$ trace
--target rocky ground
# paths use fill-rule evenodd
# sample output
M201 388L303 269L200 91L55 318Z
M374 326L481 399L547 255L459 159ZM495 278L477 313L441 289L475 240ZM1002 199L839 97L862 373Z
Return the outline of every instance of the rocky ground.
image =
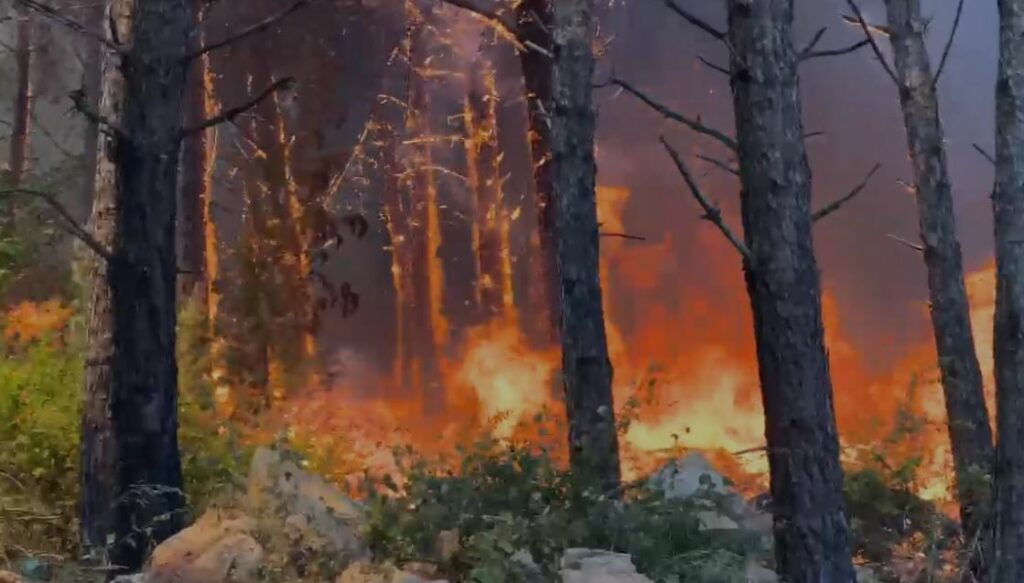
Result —
M258 581L311 580L308 573L323 572L321 561L331 562L332 572L340 572L334 583L446 583L430 564L376 565L360 535L365 508L322 479L302 469L299 462L270 449L260 449L253 458L245 494L232 505L209 510L185 530L157 547L145 572L117 578L117 583L254 583ZM704 529L759 536L765 548L771 548L771 515L733 491L701 454L691 454L663 468L650 478L650 484L671 497L705 497L709 502L699 516ZM651 583L650 579L637 571L631 556L596 549L566 549L559 574L562 583ZM24 560L15 567L21 572L0 571L0 583L24 583L47 580L62 583L97 581L96 573L51 567L38 560ZM522 550L514 556L522 568L523 580L545 582L529 553ZM770 583L778 579L770 569L751 560L745 578L748 583ZM458 536L438 532L438 545L458 545ZM871 570L859 567L858 580L862 583L878 581Z

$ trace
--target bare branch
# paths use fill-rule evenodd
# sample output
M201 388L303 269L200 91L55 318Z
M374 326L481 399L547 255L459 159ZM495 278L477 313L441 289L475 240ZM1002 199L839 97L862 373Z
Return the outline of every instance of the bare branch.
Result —
M731 77L731 72L726 68L720 65L713 63L701 55L696 56L700 62L709 68L713 70L723 74Z
M296 12L310 3L310 0L296 0L293 4L281 11L224 39L200 47L186 57L189 61L203 55L230 45L249 37L260 33Z
M801 53L800 57L800 61L805 61L820 58L842 56L856 52L865 47L871 45L867 39L842 48L817 51L809 51Z
M551 58L552 54L546 49L538 45L532 40L522 38L518 24L507 12L501 10L498 5L488 0L443 0L445 3L471 12L492 24L518 45L520 49L530 50ZM537 22L542 22L538 17Z
M891 234L886 235L888 238L908 247L917 251L923 253L925 249L922 245L914 243L902 238Z
M646 237L628 234L627 233L607 232L602 232L598 234L602 237L607 237L620 238L629 240L640 241L645 241L648 239Z
M108 262L113 260L113 254L84 227L78 223L67 209L50 193L29 189L17 188L0 190L0 197L22 195L36 198L42 201L50 208L55 211L64 224L64 230L81 241L99 256Z
M831 203L813 214L812 221L816 222L821 220L838 210L848 202L856 197L864 190L871 179L883 165L877 162L860 183L847 194L839 199Z
M944 70L958 31L964 7L965 1L960 0L958 4L954 22L949 37L945 46L943 52L939 65L933 77L933 85L937 85Z
M665 5L672 11L694 26L711 36L717 40L722 41L726 41L726 33L716 28L685 9L673 0L663 0Z
M873 35L872 28L866 21L860 9L855 0L847 0L847 3L856 16L855 22L862 30L877 59L887 74L897 87L902 87L902 84L885 58ZM887 35L889 30L883 28L875 27L875 30Z
M826 33L828 29L827 27L821 27L815 34L810 41L806 47L799 51L798 55L804 55L813 52L814 50L823 38Z
M287 89L293 84L294 80L291 76L275 81L258 94L253 96L244 103L238 106L228 109L222 111L218 114L191 127L183 129L182 134L182 139L195 134L217 125L232 121L240 115L250 110L269 97L278 91Z
M73 31L83 36L100 43L119 54L123 54L125 50L123 46L113 41L101 32L91 30L82 24L71 18L64 15L54 8L48 5L39 2L35 0L15 0L16 3L36 12Z
M717 159L702 155L696 155L695 157L700 160L710 164L731 175L738 177L740 177L739 170L731 166L727 163Z
M678 122L696 132L713 138L732 150L737 150L737 143L733 138L719 131L709 127L697 120L688 118L672 110L648 96L627 82L617 78L611 78L608 83L619 87L625 90L665 117Z
M996 165L996 160L994 156L990 153L985 150L979 145L975 143L971 145L977 152L994 166Z
M744 260L750 260L750 253L746 246L732 232L724 222L720 209L705 198L696 182L690 173L678 152L677 153L662 135L660 140L675 164L694 197L703 209L705 213L702 218L714 224L740 253Z

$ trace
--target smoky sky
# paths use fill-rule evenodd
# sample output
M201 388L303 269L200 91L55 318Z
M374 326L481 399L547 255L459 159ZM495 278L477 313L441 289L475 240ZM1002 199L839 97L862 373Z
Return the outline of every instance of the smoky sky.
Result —
M815 207L846 194L876 162L884 166L861 197L815 227L815 241L824 286L838 301L845 338L865 355L869 368L881 373L910 347L928 341L926 273L920 254L887 238L891 234L913 241L918 237L915 201L898 181L913 182L896 88L868 49L851 55L807 62L800 67L805 129L825 135L808 141ZM680 273L678 288L666 291L666 302L686 301L686 294L700 292L701 274L708 270L741 269L738 257L728 265L710 265L697 248L696 230L714 228L699 218L699 211L657 140L663 134L686 152L725 157L724 149L653 113L628 95L601 88L596 99L599 109L599 183L630 188L633 194L625 215L626 226L637 234L655 238L671 232L678 253L665 259ZM968 272L991 260L992 242L989 193L992 185L992 167L971 146L976 143L991 151L993 141L994 89L997 60L997 16L994 2L967 1L955 44L940 84L940 109L947 136L948 153L960 236ZM668 11L661 0L626 0L602 14L601 35L610 42L596 73L598 83L611 74L626 79L674 109L732 133L731 99L727 77L699 63L698 56L726 65L724 48ZM820 27L829 27L820 48L844 47L863 38L840 18L847 12L845 0L797 0L796 46L802 46ZM733 178L691 158L692 167L705 175L701 183L739 230L737 184ZM952 25L957 0L924 0L933 64L937 64ZM724 2L708 0L678 0L720 27L725 25ZM882 1L861 2L867 18L875 23L885 21ZM887 58L891 58L887 42L880 41Z

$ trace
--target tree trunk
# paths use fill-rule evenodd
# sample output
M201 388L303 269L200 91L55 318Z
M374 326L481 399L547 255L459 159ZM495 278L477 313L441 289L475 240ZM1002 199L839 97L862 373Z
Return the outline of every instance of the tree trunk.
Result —
M86 549L107 548L112 565L125 570L138 570L152 544L163 540L181 528L184 499L177 437L176 294L175 232L177 165L182 127L182 108L186 73L185 58L193 18L191 4L168 0L111 0L108 37L126 48L125 55L108 52L104 61L103 94L100 113L116 125L100 146L93 227L97 237L110 250L110 261L96 263L89 314L85 407L82 429L82 538Z
M895 58L895 71L901 87L900 93L911 159L915 176L921 236L928 273L930 310L946 406L960 514L966 538L973 541L987 513L989 493L984 481L990 473L993 455L992 438L979 363L976 355L963 273L961 247L957 238L951 187L935 85L924 37L925 25L921 15L919 0L887 0L888 25Z
M83 147L83 171L86 177L81 200L75 204L76 216L86 217L92 207L96 184L97 159L99 144L99 124L90 123L86 125ZM86 101L94 111L99 109L102 88L103 68L103 52L101 44L90 39L85 39L84 62L84 86ZM105 7L108 1L89 3L85 9L85 24L89 30L102 30L104 25Z
M499 316L512 307L511 282L506 270L508 244L506 234L507 218L503 202L503 179L500 166L501 156L498 140L497 115L498 99L495 70L482 48L478 64L467 74L470 78L465 111L466 127L467 173L474 196L473 240L477 277L475 294L479 309L484 318Z
M536 50L528 49L520 51L520 60L527 96L528 129L533 169L534 206L537 220L537 231L534 246L535 255L528 293L532 310L536 311L535 317L530 318L530 335L538 345L548 346L558 343L560 303L558 289L556 230L556 212L552 201L553 179L551 164L552 136L550 113L552 101L552 59ZM550 52L552 47L551 28L553 23L552 0L523 0L514 3L515 13L521 39Z
M32 61L34 24L32 14L19 4L17 8L17 37L15 50L16 76L17 74L9 163L9 181L12 187L22 186L28 163L32 105Z
M595 479L606 492L617 492L621 477L612 390L613 370L608 353L599 272L599 241L596 206L594 137L596 121L592 100L592 78L594 66L592 0L560 0L554 4L553 35L555 42L552 61L551 166L561 300L562 369L569 432L570 460L573 470L585 482Z
M207 216L212 189L212 177L211 136L217 130L212 129L189 136L182 145L179 232L180 252L179 265L181 269L180 288L182 297L188 299L198 294L205 296L207 292L206 279L207 225L211 217ZM210 117L214 109L211 98L213 83L208 55L203 55L191 63L185 99L185 116L191 125ZM195 0L196 28L201 31L202 13L207 0ZM195 46L202 44L203 34L195 34Z
M796 58L792 44L793 0L729 0L729 40L733 48L731 84L733 94L741 181L742 220L749 257L744 260L744 270L754 318L756 346L765 415L778 574L787 583L850 583L854 581L849 530L844 513L842 494L843 482L828 360L824 344L819 276L812 245L810 201L811 179L804 142Z
M996 177L993 204L995 224L997 284L994 335L994 352L996 376L998 440L995 470L996 509L993 567L993 583L1016 583L1024 578L1024 248L1021 244L1024 239L1024 0L999 0L1000 26L1000 56L996 97Z

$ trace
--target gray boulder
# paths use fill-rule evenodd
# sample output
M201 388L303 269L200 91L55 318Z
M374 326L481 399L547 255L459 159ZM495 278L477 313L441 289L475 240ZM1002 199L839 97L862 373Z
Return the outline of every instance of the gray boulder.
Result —
M647 577L638 573L630 555L593 549L572 548L566 550L562 557L560 574L562 583L654 583Z

